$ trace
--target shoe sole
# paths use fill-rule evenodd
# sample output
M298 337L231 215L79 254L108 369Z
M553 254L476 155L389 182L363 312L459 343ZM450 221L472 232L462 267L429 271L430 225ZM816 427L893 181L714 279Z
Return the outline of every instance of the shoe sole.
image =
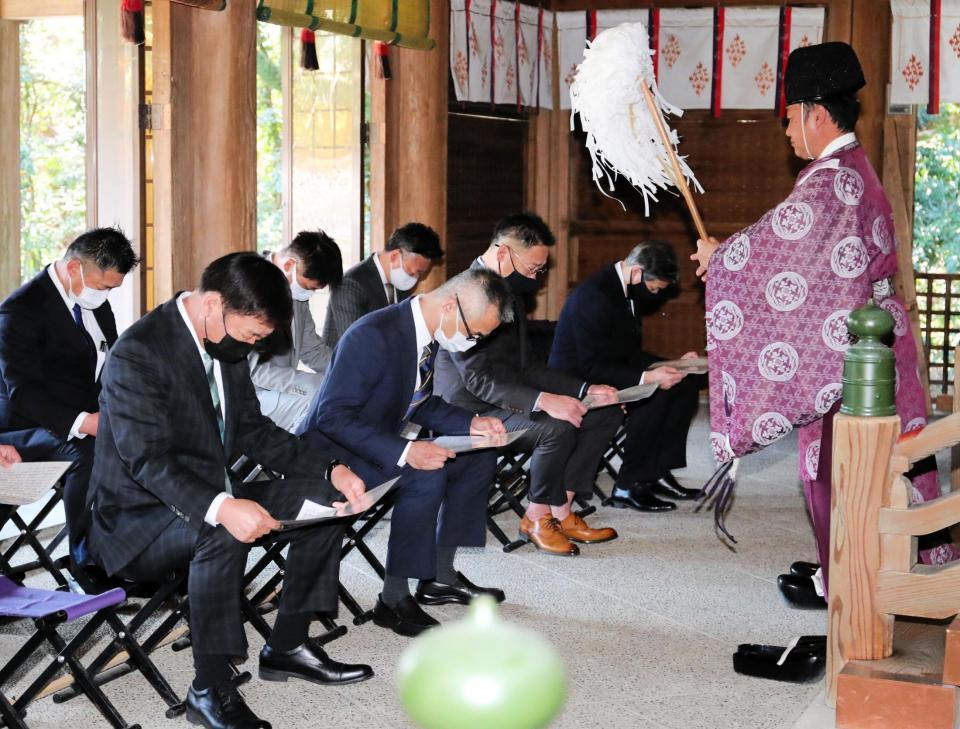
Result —
M300 674L270 669L260 668L258 671L259 679L274 682L286 682L290 679L300 680L319 685L336 686L352 684L362 682L373 678L374 674L345 680L333 681L325 681L305 676Z
M615 535L611 537L603 539L589 540L580 539L573 537L569 535L564 535L571 541L582 544L596 544L608 542L615 540L619 537L619 535Z
M645 513L658 513L671 512L676 510L676 507L670 508L644 509L635 507L626 503L615 501L610 501L602 505L618 509L630 509Z
M416 632L400 630L395 624L388 623L385 621L379 620L375 617L371 618L372 622L378 626L389 630L404 637L416 637L426 631L436 626L428 626Z
M567 552L559 552L541 548L537 543L521 532L518 536L518 541L528 544L532 544L539 552L552 556L569 557L579 556L580 552L573 544L574 550Z
M453 597L437 598L421 595L415 595L416 601L420 604L430 606L434 606L451 604L468 605L470 601L469 600L465 601L461 599Z

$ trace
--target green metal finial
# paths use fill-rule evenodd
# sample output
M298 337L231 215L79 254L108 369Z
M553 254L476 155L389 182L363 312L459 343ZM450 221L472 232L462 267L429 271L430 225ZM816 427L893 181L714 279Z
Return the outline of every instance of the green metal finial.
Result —
M848 348L844 358L842 403L840 413L864 417L874 417L896 415L895 386L896 381L895 358L892 349L881 342L881 338L888 336L894 329L894 319L890 313L874 304L872 298L866 305L850 313L847 319L848 331L860 340Z

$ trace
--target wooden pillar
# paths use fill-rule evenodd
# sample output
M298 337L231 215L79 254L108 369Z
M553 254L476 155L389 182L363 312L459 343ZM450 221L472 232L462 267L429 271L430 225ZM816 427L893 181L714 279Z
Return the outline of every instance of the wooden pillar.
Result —
M884 123L886 112L886 88L889 80L891 12L889 3L872 0L854 0L852 4L851 43L858 56L868 85L858 95L861 102L861 113L856 129L858 137L875 170L883 170Z
M165 0L153 2L154 140L154 208L156 300L161 302L178 290L194 288L204 267L212 260L229 252L256 249L256 169L255 54L256 30L253 0L232 0L223 12L206 12Z
M20 180L19 149L20 79L19 22L0 19L0 299L5 297L20 284Z
M432 226L444 242L446 233L447 191L447 117L449 61L449 4L447 0L432 0L430 36L437 42L434 50L422 51L391 47L388 52L392 79L369 78L371 94L370 150L371 156L371 204L372 248L380 251L394 228L409 222L416 221ZM438 264L417 290L423 291L434 288L446 279L445 263Z
M838 414L834 420L831 514L827 664L827 704L836 706L837 676L848 660L873 660L887 657L892 653L893 617L880 612L877 607L876 589L881 560L879 525L880 510L891 489L890 457L900 430L899 416L865 418Z

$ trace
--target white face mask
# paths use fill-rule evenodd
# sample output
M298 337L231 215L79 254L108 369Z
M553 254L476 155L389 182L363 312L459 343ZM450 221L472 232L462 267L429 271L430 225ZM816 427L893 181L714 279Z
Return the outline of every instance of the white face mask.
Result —
M84 279L82 265L80 268L80 273L82 288L80 294L74 295L71 289L69 298L84 309L93 310L98 308L106 302L110 291L109 289L101 290L86 287Z
M314 293L312 290L307 289L300 285L297 276L297 259L290 257L281 262L281 267L285 266L288 261L293 261L293 266L289 272L289 282L292 298L297 301L304 302L308 301ZM283 270L287 273L286 269Z
M388 275L390 282L396 290L403 292L413 289L419 282L418 278L406 272L402 266L402 253L401 255L401 262L397 267L391 268Z
M468 340L466 335L460 331L458 322L454 333L450 338L443 332L443 324L444 312L441 316L440 325L434 333L434 338L442 349L451 352L463 352L468 350L476 344L476 342Z

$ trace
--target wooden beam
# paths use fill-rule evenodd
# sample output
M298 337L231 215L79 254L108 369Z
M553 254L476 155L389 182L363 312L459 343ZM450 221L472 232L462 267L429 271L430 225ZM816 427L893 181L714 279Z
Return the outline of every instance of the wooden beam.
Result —
M937 499L908 508L882 508L880 512L879 529L881 533L917 536L924 535L960 523L960 492L953 492Z
M910 433L897 443L894 449L893 458L905 459L907 463L912 464L923 458L960 443L960 411L930 424L920 430Z
M960 413L960 345L958 345L954 352L954 374L953 413L956 414ZM951 453L951 486L952 490L956 491L960 490L960 444L953 446Z
M20 245L21 241L19 144L20 140L20 78L19 23L0 19L0 298L4 298L20 284Z
M154 34L153 47L155 110L160 112L154 122L155 224L155 281L157 302L171 297L177 290L194 288L208 262L233 251L256 250L256 164L255 63L256 21L249 2L232 2L223 13L204 12L165 0L155 0L153 7Z
M934 619L950 618L960 613L960 562L939 566L916 565L910 573L880 571L877 580L876 600L881 610L887 613Z
M892 650L893 618L879 604L876 596L877 576L881 565L879 524L879 513L891 480L889 469L890 455L900 429L898 416L865 418L838 414L834 420L829 603L827 662L827 704L836 706L837 676L848 661L859 659L871 660L889 656Z
M13 20L26 20L43 17L84 16L84 0L0 0L0 19Z

